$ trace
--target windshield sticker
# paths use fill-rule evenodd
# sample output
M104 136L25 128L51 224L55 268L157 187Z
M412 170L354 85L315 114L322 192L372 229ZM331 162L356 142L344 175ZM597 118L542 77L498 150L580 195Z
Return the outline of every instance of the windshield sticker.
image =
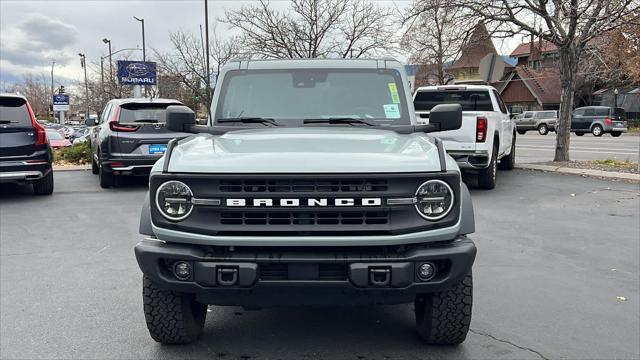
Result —
M391 97L393 103L396 104L400 103L399 95L398 92L397 87L395 83L388 83L388 86Z
M398 104L385 104L384 106L383 104L384 110L384 112L387 119L398 119L401 117L399 108Z

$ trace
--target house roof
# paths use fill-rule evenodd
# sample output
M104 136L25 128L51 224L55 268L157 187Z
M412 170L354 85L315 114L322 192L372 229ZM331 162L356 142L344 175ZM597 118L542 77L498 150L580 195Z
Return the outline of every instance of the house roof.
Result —
M554 68L548 68L537 70L524 66L517 66L507 78L499 90L502 94L511 81L522 81L530 92L538 101L541 105L546 104L559 104L561 95L561 86L559 70Z
M471 68L479 68L480 62L486 55L491 53L498 54L487 30L484 24L478 24L476 27L462 49L460 58L453 63L450 69Z
M523 43L518 46L510 55L512 57L519 57L526 56L530 54L531 46L531 42L526 42L528 43ZM542 40L542 44L540 44L540 41L534 41L533 44L536 48L541 46L541 53L558 52L557 46L552 43L547 41Z

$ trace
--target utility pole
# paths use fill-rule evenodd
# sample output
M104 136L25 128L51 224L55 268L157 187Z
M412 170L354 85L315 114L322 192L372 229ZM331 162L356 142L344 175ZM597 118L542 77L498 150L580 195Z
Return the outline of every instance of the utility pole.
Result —
M206 104L208 116L210 121L214 121L211 118L211 114L210 105L211 101L210 78L210 69L209 48L210 50L209 43L209 37L208 14L208 0L204 0L205 6L205 25L206 57L206 97Z
M104 58L102 55L100 59L101 73L101 91L104 92Z
M80 57L81 61L81 66L84 70L85 93L86 97L85 102L86 100L86 111L85 120L89 118L90 114L89 98L89 94L87 78L86 60L86 56L82 53L77 53Z
M141 22L142 30L142 44L143 58L143 62L146 62L146 55L145 36L145 32L144 19L139 18L134 16L134 19L140 22ZM145 85L144 88L144 92L146 98L147 96L147 86Z
M50 93L51 101L51 116L54 117L55 115L54 111L53 110L53 104L54 86L54 81L53 74L55 62L55 60L52 60L51 67L51 89Z

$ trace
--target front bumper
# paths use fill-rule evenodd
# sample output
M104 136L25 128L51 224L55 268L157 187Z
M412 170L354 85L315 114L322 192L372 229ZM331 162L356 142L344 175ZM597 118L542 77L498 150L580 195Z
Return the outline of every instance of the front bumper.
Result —
M135 254L142 272L161 288L180 292L195 293L198 301L208 304L253 307L264 307L284 305L394 304L412 302L416 294L445 290L458 282L470 271L476 255L476 247L470 239L462 236L456 240L444 243L406 247L325 247L303 248L286 247L269 249L263 247L237 248L232 251L225 247L212 247L167 243L152 239L143 240L135 246ZM436 267L435 275L427 281L421 281L416 272L418 266L428 261ZM173 274L173 266L178 261L187 262L193 271L186 280L180 280Z
M488 150L484 150L466 151L454 150L456 151L447 151L448 154L455 160L458 165L460 169L476 169L474 170L487 168L489 166L490 158L490 154Z

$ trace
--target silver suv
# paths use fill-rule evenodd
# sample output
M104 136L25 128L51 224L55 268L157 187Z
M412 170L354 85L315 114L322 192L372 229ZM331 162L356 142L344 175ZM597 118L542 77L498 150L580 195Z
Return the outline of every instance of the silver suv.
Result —
M514 117L514 119L518 133L522 135L531 130L537 130L540 135L547 135L549 131L555 131L558 115L556 110L547 110L543 111L527 111Z
M605 133L609 133L614 137L620 136L623 132L627 132L627 124L625 110L622 108L617 108L602 106L589 106L575 109L571 122L571 132L575 132L577 136L582 136L585 132L590 132L597 137Z

